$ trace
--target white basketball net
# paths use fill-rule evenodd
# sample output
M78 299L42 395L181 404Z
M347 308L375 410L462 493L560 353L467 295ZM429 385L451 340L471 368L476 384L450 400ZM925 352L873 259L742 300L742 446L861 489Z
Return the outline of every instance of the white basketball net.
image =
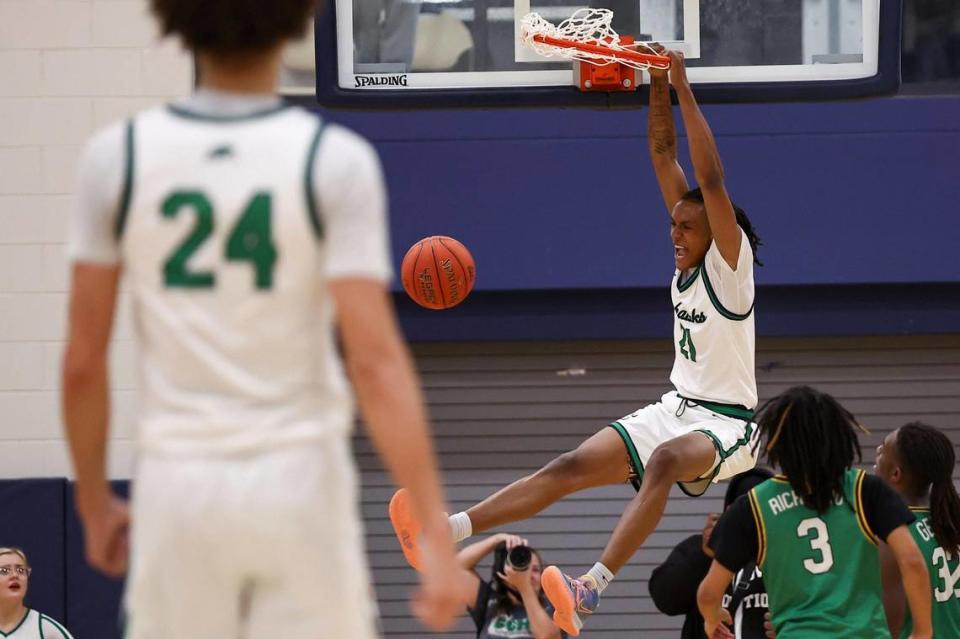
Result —
M613 12L608 9L582 8L576 11L568 18L556 26L545 19L537 13L529 13L521 21L521 37L523 44L538 54L547 57L560 57L579 60L600 66L616 63L621 63L634 68L645 69L650 67L649 63L624 58L616 55L616 51L635 51L639 49L644 53L657 54L649 45L639 42L628 45L620 45L620 36L611 26ZM612 50L609 54L588 52L569 47L563 47L543 43L532 39L536 34L571 41L601 46Z

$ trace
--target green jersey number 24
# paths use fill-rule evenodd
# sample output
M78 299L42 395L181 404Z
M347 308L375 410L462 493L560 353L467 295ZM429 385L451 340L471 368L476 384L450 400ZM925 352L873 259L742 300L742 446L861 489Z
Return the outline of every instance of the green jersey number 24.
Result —
M205 289L214 287L216 283L215 272L190 270L188 261L212 235L215 223L215 213L209 198L201 191L175 191L165 199L161 208L162 215L167 218L176 218L185 211L192 212L196 219L193 229L174 250L163 264L164 285L169 288ZM248 261L253 267L255 288L261 290L271 289L273 284L273 270L278 255L272 239L271 223L272 198L269 192L258 192L253 196L228 237L224 251L226 261Z

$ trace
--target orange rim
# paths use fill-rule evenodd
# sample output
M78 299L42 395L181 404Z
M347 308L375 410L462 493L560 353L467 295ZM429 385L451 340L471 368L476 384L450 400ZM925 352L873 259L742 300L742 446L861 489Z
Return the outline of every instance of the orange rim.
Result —
M564 48L574 49L579 51L642 63L660 69L670 69L670 57L643 53L635 51L616 49L602 45L580 42L539 34L534 34L532 39L543 44Z

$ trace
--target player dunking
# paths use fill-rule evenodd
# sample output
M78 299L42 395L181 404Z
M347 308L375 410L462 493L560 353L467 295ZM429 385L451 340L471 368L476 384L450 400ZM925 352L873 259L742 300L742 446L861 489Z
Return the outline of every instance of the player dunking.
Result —
M125 601L129 639L325 637L373 639L377 624L358 515L356 473L348 446L354 411L350 388L335 344L338 325L347 369L372 439L398 483L409 488L414 509L427 519L423 582L414 610L433 629L449 627L470 583L457 568L418 383L396 323L387 287L390 276L383 176L374 150L364 139L305 110L285 106L275 95L283 44L303 33L315 0L151 0L164 34L177 34L196 55L202 86L187 101L146 111L96 134L85 151L69 246L73 263L67 349L63 369L64 414L76 476L76 497L90 563L114 576L126 570L127 505L112 494L104 472L109 418L107 354L121 270L127 277L138 343L141 401L131 523L132 554Z
M671 380L676 390L665 394L660 401L617 421L531 475L521 479L467 510L449 518L457 542L475 533L532 516L571 492L634 479L640 489L616 526L599 561L582 578L571 578L552 565L543 572L542 584L555 610L554 619L563 630L576 637L583 623L583 616L594 612L602 591L659 524L672 484L679 482L689 495L701 495L712 481L722 480L754 467L752 410L757 400L754 366L753 265L758 240L745 214L731 203L724 185L724 174L713 136L695 101L680 54L672 53L670 80L677 91L699 188L691 192L677 160L675 134L666 72L652 72L649 124L650 151L661 191L670 216L676 271L671 287L676 355ZM400 490L390 504L390 516L408 561L416 567L420 564L417 542L419 523L409 507L407 494Z

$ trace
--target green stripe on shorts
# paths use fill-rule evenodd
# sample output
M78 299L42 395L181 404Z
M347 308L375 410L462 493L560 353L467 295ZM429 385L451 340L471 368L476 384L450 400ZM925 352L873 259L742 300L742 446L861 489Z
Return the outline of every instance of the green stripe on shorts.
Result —
M751 440L754 428L754 424L748 421L745 426L744 436L736 441L729 449L725 449L720 441L713 432L707 429L699 429L694 432L700 432L708 436L713 442L721 458L721 464Z
M632 467L636 476L637 482L642 481L644 474L644 467L630 435L622 424L618 422L614 422L608 425L613 428L621 437L627 449Z

